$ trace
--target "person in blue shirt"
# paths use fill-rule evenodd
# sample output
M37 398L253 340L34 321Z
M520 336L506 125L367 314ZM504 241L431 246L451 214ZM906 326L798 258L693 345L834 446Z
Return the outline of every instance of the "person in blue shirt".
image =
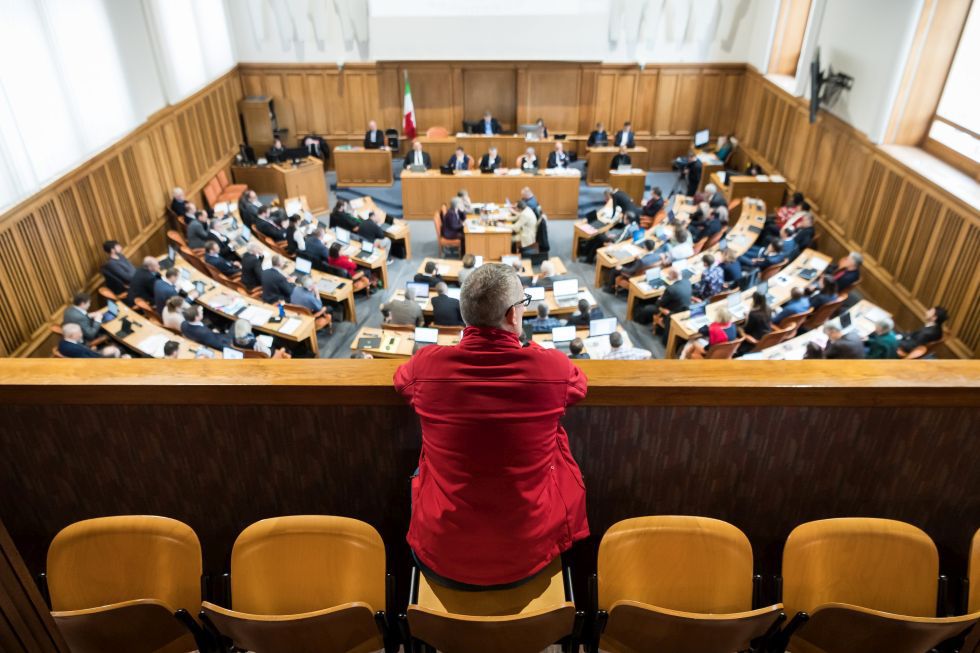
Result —
M790 301L783 305L782 309L773 319L773 324L779 326L783 320L790 316L805 312L810 308L810 302L803 289L798 287L792 289Z
M735 288L739 286L742 276L742 271L741 264L738 257L733 250L726 250L724 254L724 260L721 264L724 276L724 281L727 288Z
M531 320L530 323L533 333L550 333L553 329L564 325L564 321L556 318L550 317L548 306L541 302L537 307L537 317Z
M308 275L302 275L294 287L288 302L294 305L306 307L314 314L320 312L323 308L323 304L321 299L315 288L315 283L313 277Z

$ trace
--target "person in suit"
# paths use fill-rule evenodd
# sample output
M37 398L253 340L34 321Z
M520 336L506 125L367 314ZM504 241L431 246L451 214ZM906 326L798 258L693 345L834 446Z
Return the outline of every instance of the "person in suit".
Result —
M313 233L306 237L305 242L304 258L308 258L316 269L321 270L325 270L329 256L329 250L326 244L326 232L322 227L318 227Z
M628 153L628 150L626 146L620 146L618 153L614 156L612 158L610 162L610 170L617 170L621 165L628 166L632 165L632 160Z
M455 170L468 170L471 165L471 158L467 155L462 147L457 147L454 153L447 162L447 166Z
M241 270L240 266L237 262L233 263L222 257L220 253L220 248L217 242L213 241L208 241L205 247L205 254L204 258L205 262L214 267L222 274L226 276L233 277L239 274Z
M373 211L368 214L367 219L360 220L355 232L362 241L366 241L374 243L379 247L390 253L392 244L381 225L384 222L380 215Z
M521 170L526 171L536 169L540 167L534 147L528 147L523 155L518 160L518 166Z
M711 182L704 187L703 200L708 202L709 207L714 208L723 206L727 207L727 201L724 196L719 191L716 185Z
M691 197L695 195L700 184L703 171L703 164L699 157L691 155L684 166L683 173L687 178L688 183L687 188L687 195Z
M153 288L153 306L158 313L161 313L167 302L170 298L181 294L177 285L180 274L178 269L172 267L167 270L161 278L156 279Z
M442 218L441 237L454 240L463 238L465 216L461 207L462 203L459 197L451 199L450 207Z
M266 151L266 158L271 162L277 162L281 161L285 153L285 149L278 135L274 135L274 144Z
M172 200L170 206L171 210L178 216L184 216L187 212L186 207L187 203L183 189L179 187L175 187L172 191Z
M811 308L809 299L802 288L794 287L791 291L790 300L784 304L782 308L773 318L773 324L779 327L784 320L788 317L802 313Z
M386 149L386 139L383 131L378 128L376 121L371 120L368 125L368 129L365 134L363 144L365 149L373 150L374 149Z
M605 146L608 142L608 134L602 122L597 122L594 129L590 134L587 141L587 146L590 147Z
M647 269L656 266L660 264L660 254L656 249L656 245L654 241L646 238L641 244L645 253L630 263L625 265L617 265L615 269L611 271L606 283L603 287L604 292L615 294L617 290L615 284L618 278L628 279L641 273Z
M549 260L543 260L540 265L539 274L532 279L532 285L542 287L546 289L553 289L555 281L560 281L569 278L565 275L557 275L553 263Z
M242 259L242 274L241 281L249 291L261 285L261 279L263 252L262 246L258 243L252 241L248 246L245 254Z
M209 234L209 219L206 211L201 210L195 215L195 220L188 224L186 241L189 248L194 249L199 249L204 248Z
M689 310L692 299L692 286L689 279L681 277L675 267L669 266L663 269L662 278L666 285L666 289L655 303L643 306L637 310L636 321L645 324L650 324L658 315L664 326L664 339L666 339L666 332L670 322L669 316L673 313Z
M178 359L179 357L180 345L178 341L169 340L164 344L163 353L164 359Z
M598 306L591 308L587 299L583 298L578 300L577 308L577 312L570 316L567 323L569 326L582 327L589 327L591 320L601 319L604 318L604 311Z
M639 219L642 210L625 191L615 188L608 188L604 190L604 198L605 202L612 201L613 212L615 213L617 209L622 213L623 218L629 222L633 222Z
M57 347L59 353L66 358L101 358L102 355L83 344L83 332L81 326L76 323L64 323L62 326L62 338Z
M871 359L898 359L898 340L894 330L894 323L890 318L884 317L875 324L875 331L869 335L865 343L865 350L866 358Z
M448 290L446 283L441 281L435 285L436 296L431 299L433 314L431 324L443 326L463 326L464 324L460 310L460 304L459 300L451 297L447 294Z
M590 355L584 351L584 342L581 338L575 337L569 344L569 359L591 359Z
M824 275L820 281L819 291L811 286L807 289L810 293L810 306L815 310L819 308L828 302L835 300L838 296L832 276L828 275Z
M442 278L437 272L437 267L435 262L430 260L425 263L422 273L417 273L413 279L415 283L427 283L431 288L444 281Z
M475 134L489 135L500 134L502 130L498 121L493 117L491 112L487 110L484 115L482 120L477 123Z
M262 205L255 191L249 189L244 192L239 201L239 213L245 226L252 228L255 220Z
M491 147L487 154L483 155L480 161L479 166L481 170L495 170L501 166L501 157L499 156L497 148Z
M276 242L287 241L288 237L288 218L281 214L272 216L268 206L264 206L259 209L257 218L255 222L255 227L258 231Z
M850 252L847 256L843 257L832 270L828 269L828 271L832 276L836 292L841 293L848 289L860 280L860 272L863 261L863 256L857 252Z
M359 225L359 222L353 213L348 202L339 198L329 216L329 226L334 229L339 227L351 232L355 231Z
M568 154L564 152L563 141L556 141L554 145L554 151L549 154L547 165L548 169L557 168L564 169L568 167L569 161Z
M923 328L903 336L899 343L899 354L906 355L919 346L923 346L942 339L944 335L943 325L948 319L948 311L940 305L929 309L925 317L925 323Z
M863 359L865 355L864 345L859 334L854 330L844 333L836 322L832 321L824 325L823 329L828 338L828 343L824 349L824 359Z
M300 215L296 214L289 217L288 220L286 246L287 254L293 257L305 251L305 240L306 236Z
M642 208L641 214L648 217L655 217L663 208L665 204L661 187L653 187L651 191L651 195L648 201Z
M617 133L613 144L617 146L624 146L628 148L635 148L635 137L631 123L627 121L624 123L623 128L619 131Z
M231 344L232 338L225 334L216 333L203 324L203 312L201 306L197 304L192 304L183 309L184 320L181 324L180 330L183 336L197 343L220 351Z
M721 231L728 222L728 212L726 207L718 207L710 210L709 214L704 218L691 226L692 236L695 243L703 239L710 239Z
M389 302L381 306L381 311L384 317L384 323L389 324L422 326L424 323L424 318L421 306L417 303L414 288L407 288L404 294L404 298L400 299L396 296L392 298Z
M135 267L123 253L122 245L118 241L108 240L103 243L103 248L107 255L107 259L101 269L107 285L112 292L119 294L126 292L135 272Z
M427 170L431 168L431 158L428 153L424 152L420 141L416 139L412 145L412 150L406 156L403 163L403 167L407 170L413 165L421 165Z
M742 268L746 268L764 270L774 265L780 264L786 260L783 250L782 241L772 241L758 256L744 255L739 258L739 262Z
M100 334L101 329L100 323L90 316L88 311L91 306L91 297L88 293L80 292L74 295L70 304L65 311L62 320L63 324L77 324L82 331L83 341L89 342L97 338Z
M284 258L278 254L272 256L272 266L261 273L262 301L271 304L281 301L288 301L291 296L293 288L293 279L285 275L284 271L286 263Z
M160 268L159 261L154 257L148 256L143 259L142 266L136 270L131 281L127 298L127 304L132 306L137 298L142 299L151 304L154 299L154 287L155 283L160 277Z

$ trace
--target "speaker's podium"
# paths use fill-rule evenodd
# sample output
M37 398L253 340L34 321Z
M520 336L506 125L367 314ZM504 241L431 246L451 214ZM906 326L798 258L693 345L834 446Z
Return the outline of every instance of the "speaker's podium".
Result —
M317 214L329 210L326 182L322 161L314 157L306 157L297 165L291 162L270 164L259 166L243 166L233 165L231 169L236 183L246 184L258 193L275 194L282 201L289 197L305 195L311 212Z

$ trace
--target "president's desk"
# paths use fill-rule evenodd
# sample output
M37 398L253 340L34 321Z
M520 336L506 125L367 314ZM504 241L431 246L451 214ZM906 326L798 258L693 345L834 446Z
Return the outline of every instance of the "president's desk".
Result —
M247 166L233 165L231 169L235 182L247 184L249 188L261 194L274 194L282 201L291 197L306 196L311 213L318 214L328 211L328 200L326 182L322 161L314 157L308 157L296 165L292 163L278 163L259 166Z
M467 189L473 202L503 204L507 198L516 203L520 198L520 192L523 187L530 187L546 215L551 218L577 218L580 176L575 170L559 175L521 173L517 174L485 174L478 171L466 171L445 175L438 170L415 172L404 170L401 175L403 211L404 218L430 219L462 189Z

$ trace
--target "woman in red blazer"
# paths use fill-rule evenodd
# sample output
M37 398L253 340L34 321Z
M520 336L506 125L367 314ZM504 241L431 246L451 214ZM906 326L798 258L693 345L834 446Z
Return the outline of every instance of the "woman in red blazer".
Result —
M334 242L329 249L327 264L331 266L346 270L353 279L358 270L356 263L351 259L341 253L343 246L338 242Z
M544 349L533 343L524 347L518 339L528 298L512 266L487 263L470 274L461 299L461 311L467 326L458 346L425 346L395 372L395 388L408 400L422 421L422 448L418 473L412 480L412 515L407 539L420 566L431 579L473 589L497 588L527 581L578 540L589 536L582 475L570 452L567 435L559 421L566 409L586 396L587 377L561 351Z

